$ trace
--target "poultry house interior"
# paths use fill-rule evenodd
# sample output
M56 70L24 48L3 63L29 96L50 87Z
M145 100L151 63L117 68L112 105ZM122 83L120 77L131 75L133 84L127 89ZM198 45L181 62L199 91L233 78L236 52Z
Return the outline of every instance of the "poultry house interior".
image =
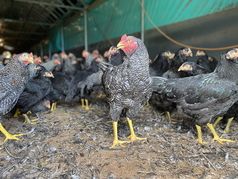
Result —
M179 0L175 1L139 0L16 0L0 0L0 178L52 178L65 179L96 178L225 178L238 178L238 121L238 50L237 21L238 0L227 1L217 0Z

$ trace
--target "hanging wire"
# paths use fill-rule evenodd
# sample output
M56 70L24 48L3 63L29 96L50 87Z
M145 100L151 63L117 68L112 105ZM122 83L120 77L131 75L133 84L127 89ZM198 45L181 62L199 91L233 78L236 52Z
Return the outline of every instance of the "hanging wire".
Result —
M238 47L238 45L229 46L225 47L215 48L209 48L195 47L184 44L177 41L173 39L164 33L161 29L156 26L149 16L144 7L141 3L140 0L138 0L138 2L143 10L147 18L150 22L156 29L159 32L166 38L176 44L183 47L188 47L192 49L200 50L213 51L222 50L234 48Z

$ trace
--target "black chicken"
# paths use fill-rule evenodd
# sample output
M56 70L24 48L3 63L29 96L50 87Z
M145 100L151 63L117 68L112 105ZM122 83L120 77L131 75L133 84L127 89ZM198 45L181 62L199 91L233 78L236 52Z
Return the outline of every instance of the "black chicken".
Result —
M188 60L188 57L193 55L191 49L187 47L183 48L181 48L175 55L175 56L172 60L169 70L163 74L163 77L166 78L180 78L182 77L182 73L178 71L179 67L185 62Z
M218 63L218 61L213 57L207 55L205 51L201 50L199 50L196 52L196 56L200 57L197 60L197 64L203 67L205 71L206 70L209 73L214 71Z
M180 71L184 73L182 76L184 77L195 76L201 74L209 73L203 68L203 67L193 62L186 62L184 63L179 67L178 71Z
M75 55L71 53L69 53L68 57L66 54L65 57L66 59L64 61L64 65L62 71L64 73L69 77L70 77L71 80L76 73L76 68L75 64L77 63Z
M165 51L160 53L155 57L154 61L150 64L150 72L151 76L162 76L165 72L169 70L170 65L175 54L170 52L171 51Z
M64 74L65 73L55 71L54 73L53 71L54 78L51 78L51 81L52 85L51 90L48 96L49 96L50 101L52 104L51 112L52 110L53 112L56 108L56 105L59 100L65 99L68 92L68 88L70 83L71 78Z
M89 76L97 72L98 72L98 63L97 59L94 59L91 63L91 64L86 70L77 72L76 74L70 82L68 92L65 100L66 102L70 102L71 100L77 96L80 98L81 98L82 106L83 107L87 110L91 109L88 106L88 100L90 96L92 90L89 90L83 89L83 92L81 92L81 88L78 88L78 83L83 82ZM85 100L85 104L84 106L84 102Z
M23 92L20 96L18 101L16 105L16 107L18 107L25 118L25 122L26 122L29 124L31 124L31 122L27 116L26 112L31 111L32 113L31 109L37 102L41 100L48 95L51 89L51 82L49 78L54 77L52 73L44 68L43 66L39 66L40 69L38 69L39 73L37 76L29 80L26 87Z
M118 66L113 66L109 64L101 63L100 65L104 73L102 79L105 92L108 99L110 103L110 114L113 121L114 138L113 145L109 148L112 148L116 145L126 143L137 140L143 140L147 138L140 138L135 135L131 119L128 119L135 117L140 109L146 104L150 97L152 93L152 79L149 73L149 56L147 50L145 46L141 40L132 36L123 35L120 42L118 43L117 47L125 52L126 56L123 63ZM118 120L123 109L126 109L126 114L130 129L131 133L132 134L128 137L132 140L128 141L119 141L118 139L117 126Z
M233 49L227 53L222 55L218 66L213 73L203 74L195 76L185 78L173 79L169 79L158 77L153 77L154 83L154 92L156 92L163 96L165 100L176 103L178 110L186 116L194 120L195 120L198 133L198 139L199 143L203 144L201 134L201 127L205 122L214 135L214 139L221 143L224 141L232 142L229 140L219 138L215 131L214 127L210 124L214 119L224 115L230 108L238 99L238 88L237 81L238 71L238 49Z
M9 112L15 106L20 95L23 91L28 81L29 77L29 72L28 67L27 69L28 64L33 63L33 56L31 52L31 54L25 53L21 53L13 58L5 67L0 70L0 101L0 130L6 137L5 141L4 142L8 140L9 139L14 139L19 140L16 136L22 135L23 134L16 135L12 135L7 132L2 125L2 116Z

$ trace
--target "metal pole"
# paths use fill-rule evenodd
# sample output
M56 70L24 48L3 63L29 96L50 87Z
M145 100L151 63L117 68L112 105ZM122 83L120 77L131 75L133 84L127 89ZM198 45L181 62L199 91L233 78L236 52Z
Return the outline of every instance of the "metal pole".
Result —
M61 51L64 52L64 37L63 30L63 26L61 26Z
M43 61L43 43L41 41L41 58Z
M49 43L49 60L51 60L51 51L50 40Z
M88 31L87 26L87 12L88 11L84 10L84 28L85 42L85 50L88 51L88 38L87 29Z
M144 6L144 0L141 0L142 8L141 6L141 39L143 43L144 41L144 18L145 20L144 16L144 12L142 7L145 7Z

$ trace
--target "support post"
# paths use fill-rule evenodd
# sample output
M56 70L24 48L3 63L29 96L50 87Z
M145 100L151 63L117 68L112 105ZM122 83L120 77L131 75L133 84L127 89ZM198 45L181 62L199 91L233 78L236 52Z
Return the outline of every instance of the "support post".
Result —
M64 39L63 26L61 26L61 51L64 52L65 51L64 46Z
M43 42L41 42L41 54L40 52L41 56L42 61L43 59Z
M145 7L144 6L144 0L141 0L142 8L141 6L141 39L143 43L144 41L144 18L145 20L144 16L144 12L142 7Z
M85 50L88 51L88 37L87 30L88 32L87 23L87 12L88 11L84 10L84 28L85 42Z
M49 57L48 55L50 61L51 59L51 50L50 39L49 42L49 50L48 48L49 52Z

